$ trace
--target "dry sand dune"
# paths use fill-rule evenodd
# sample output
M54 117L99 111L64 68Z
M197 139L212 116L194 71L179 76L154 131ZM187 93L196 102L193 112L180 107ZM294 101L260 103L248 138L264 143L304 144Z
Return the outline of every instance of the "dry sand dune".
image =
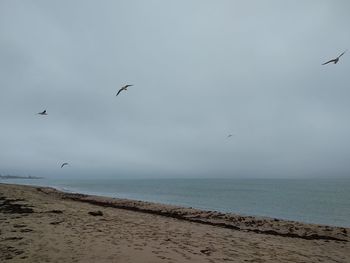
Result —
M48 188L0 184L0 262L153 262L313 262L350 262L349 229L312 225L287 221L223 214L149 203L62 193Z

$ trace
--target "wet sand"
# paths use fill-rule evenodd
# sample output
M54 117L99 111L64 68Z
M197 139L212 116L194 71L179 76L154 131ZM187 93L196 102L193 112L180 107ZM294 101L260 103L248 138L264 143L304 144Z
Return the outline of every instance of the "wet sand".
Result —
M66 193L60 192L51 188L0 184L0 262L169 262L305 262L350 262L350 247L349 228L325 226L266 218L242 216L145 202Z

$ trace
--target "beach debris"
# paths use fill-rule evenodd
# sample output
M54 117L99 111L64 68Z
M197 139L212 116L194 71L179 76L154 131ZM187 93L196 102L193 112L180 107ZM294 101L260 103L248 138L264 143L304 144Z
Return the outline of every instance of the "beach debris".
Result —
M200 252L208 256L211 255L212 251L209 249L208 248L200 250Z
M19 214L34 213L34 210L27 205L25 204L17 204L13 202L23 201L23 199L7 199L4 197L0 197L0 212L14 214Z
M250 232L260 234L309 240L329 240L345 242L349 242L348 236L349 230L337 227L333 227L333 231L326 231L325 226L319 225L314 225L306 224L284 220L269 218L246 216L240 216L234 214L200 210L168 205L162 205L154 203L121 199L114 199L91 196L83 194L71 193L63 193L51 188L42 188L42 191L56 195L63 199L68 199L88 203L102 207L111 207L120 208L128 210L165 216L193 222L237 230L244 232ZM294 227L293 233L288 231L292 224Z
M49 223L52 225L56 225L60 224L64 222L64 220L60 220L62 221L56 221Z
M344 52L339 55L339 56L324 63L321 65L327 65L325 64L332 63L337 64L341 56L343 56L346 52L347 50L344 51Z
M102 211L98 210L96 211L90 211L89 214L93 216L103 216L103 215Z
M20 232L24 233L29 232L33 232L33 230L28 228L24 229L21 229Z
M8 237L3 240L5 241L12 241L21 240L24 238L22 237Z
M20 228L27 227L27 225L23 224L14 224L13 227L16 228Z
M134 86L129 84L127 85L126 85L119 89L118 93L115 95L117 96L123 91L127 91L127 88L132 86Z

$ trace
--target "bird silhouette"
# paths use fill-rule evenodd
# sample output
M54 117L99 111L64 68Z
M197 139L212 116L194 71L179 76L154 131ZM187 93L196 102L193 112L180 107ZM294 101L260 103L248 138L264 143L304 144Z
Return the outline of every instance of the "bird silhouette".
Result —
M124 86L120 89L119 89L118 93L115 95L118 96L123 90L126 91L127 91L127 88L132 86L134 86L129 84Z
M229 138L233 136L234 135L230 134L226 137Z
M43 115L47 115L47 111L45 110L36 114Z
M69 164L66 162L62 164L61 167L62 168L67 165Z
M326 64L330 63L334 62L332 63L337 64L341 56L343 56L346 52L348 50L346 50L339 55L339 56L324 63L321 65L326 65Z

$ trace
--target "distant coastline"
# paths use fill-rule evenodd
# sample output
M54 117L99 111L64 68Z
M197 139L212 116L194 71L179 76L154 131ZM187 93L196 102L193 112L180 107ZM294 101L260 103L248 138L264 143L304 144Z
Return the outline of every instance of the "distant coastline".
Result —
M8 175L0 175L0 179L43 179L43 177L31 176L24 176Z

